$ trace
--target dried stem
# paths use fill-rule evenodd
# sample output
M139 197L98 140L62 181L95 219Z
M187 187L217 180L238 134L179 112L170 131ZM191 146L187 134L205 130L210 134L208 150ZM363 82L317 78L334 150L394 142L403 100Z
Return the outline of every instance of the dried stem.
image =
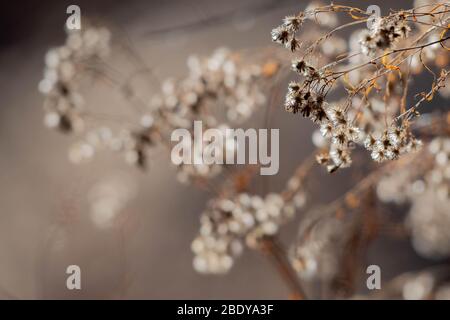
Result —
M296 275L289 262L285 252L281 246L277 242L274 238L270 237L266 237L261 240L260 244L260 248L261 252L265 254L271 261L275 267L277 271L289 289L291 293L289 298L296 300L302 300L307 299L306 295Z

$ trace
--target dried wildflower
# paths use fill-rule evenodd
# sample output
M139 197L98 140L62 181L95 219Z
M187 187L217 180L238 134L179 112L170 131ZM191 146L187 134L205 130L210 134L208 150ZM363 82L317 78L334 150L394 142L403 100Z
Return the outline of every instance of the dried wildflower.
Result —
M286 44L286 47L292 51L293 52L299 49L300 47L300 42L294 37L290 39L289 39Z
M353 142L357 142L360 140L361 132L359 128L357 127L353 127L349 126L351 127L347 127L347 130L348 140Z
M307 63L303 60L297 59L292 61L292 69L296 72L300 74L305 74L308 67Z
M289 32L287 28L283 26L283 27L280 26L279 28L273 29L271 34L272 36L272 40L281 44L285 45L289 39Z
M376 18L369 33L364 33L360 41L363 53L372 56L379 50L383 50L391 47L393 43L401 37L406 38L411 29L405 20L405 17L399 14L394 14L389 16Z
M303 101L304 101L300 93L296 93L294 94L288 94L286 97L285 106L285 110L289 112L296 113L302 108Z
M317 103L317 99L314 103L313 110L311 118L312 121L319 124L324 122L329 119L325 110L322 106Z
M320 130L321 134L325 137L330 137L332 136L334 127L333 126L331 122L327 122L323 124L322 124L320 128Z
M283 24L285 27L293 32L294 32L298 31L303 22L303 21L302 17L296 16L288 16L283 19Z
M311 114L313 110L313 105L307 100L303 100L306 102L301 106L300 113L301 113L303 117L309 117Z
M110 34L108 30L103 28L88 27L78 32L69 33L64 45L48 51L45 58L46 66L44 72L44 77L40 82L38 87L41 93L45 96L44 107L47 113L45 119L45 123L51 128L57 128L63 132L80 131L83 126L82 112L83 102L82 96L77 92L78 88L78 77L88 63L93 60L104 57L108 54L109 50Z
M197 271L203 273L224 273L230 269L234 260L242 251L242 239L252 248L263 236L272 236L278 232L280 226L292 217L295 212L295 205L285 202L279 194L269 194L264 198L243 193L231 199L215 199L210 202L200 218L201 224L199 236L192 242L192 249L195 255L194 266Z
M364 142L364 147L369 150L371 151L374 150L377 140L370 134L368 134Z
M323 165L327 164L330 160L330 155L327 153L321 153L316 155L316 160L319 164Z
M331 144L342 147L353 147L359 144L361 137L365 137L364 145L371 153L372 158L379 162L398 159L402 154L412 151L407 145L415 146L410 125L404 125L417 115L416 107L426 100L431 100L435 92L443 92L448 73L443 69L428 94L424 93L421 100L407 111L395 101L405 100L401 93L408 93L407 89L402 87L394 74L398 72L401 78L405 78L405 69L412 71L415 63L422 68L425 60L431 64L435 50L441 50L446 33L441 31L447 27L448 17L446 9L436 14L440 19L434 19L428 31L422 31L419 19L424 14L412 9L393 12L386 16L373 18L369 31L358 31L351 37L349 45L352 52L362 52L339 58L333 57L323 63L308 63L313 59L320 62L319 53L323 48L325 42L335 37L335 29L321 35L301 52L301 57L291 61L291 69L302 76L302 82L294 82L289 87L285 102L285 108L288 112L299 113L321 126L320 130L323 136L331 138ZM322 16L334 17L336 12L344 12L358 20L356 13L364 15L364 11L346 6L324 5L315 4L301 13L299 17L313 20L320 28ZM326 99L329 92L335 88L338 79L342 80L348 95L341 107L332 106ZM298 28L290 25L292 16L289 21L274 29L275 34L281 29L288 30L288 39L295 38ZM409 36L412 31L412 23L420 31L416 41ZM385 98L379 99L374 92L386 91ZM432 6L428 4L420 8L432 10ZM337 29L344 28L355 24L351 22ZM440 67L444 66L448 59L443 58ZM335 163L328 171L336 171ZM384 132L379 139L374 139L380 132ZM396 47L400 42L402 47ZM428 59L425 54L431 54ZM410 66L405 64L410 60ZM376 64L377 68L370 68Z
M377 150L386 151L390 149L393 145L390 138L386 130L381 137L382 138L378 139L375 146Z
M406 137L406 132L404 128L397 127L393 127L388 130L388 137L391 144L392 145L396 147L402 146Z
M332 136L332 140L333 144L340 146L346 146L349 140L348 133L344 127L339 127L335 130L334 131Z
M369 31L365 31L360 35L360 39L361 49L364 54L370 56L374 56L376 52L377 47L374 39L371 35Z
M397 160L400 156L401 152L399 148L398 147L394 147L386 151L386 155L389 160Z
M371 154L372 159L377 162L382 162L388 159L388 154L387 150L378 148L374 148Z
M422 145L422 141L414 138L412 138L408 143L406 148L407 150L407 152L416 152L421 149Z
M330 154L330 156L334 163L336 165L343 168L350 166L350 165L352 161L348 149L342 147L336 146L335 146L331 149Z

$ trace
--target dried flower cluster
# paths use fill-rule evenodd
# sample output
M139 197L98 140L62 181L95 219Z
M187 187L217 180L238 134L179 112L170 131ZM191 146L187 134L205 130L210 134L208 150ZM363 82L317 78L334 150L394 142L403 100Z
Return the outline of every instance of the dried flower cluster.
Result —
M283 24L272 31L272 40L288 47L293 52L299 52L300 57L292 59L292 68L303 80L289 83L284 107L288 112L299 113L320 126L320 132L326 140L315 139L321 147L328 146L328 150L317 155L317 162L327 166L329 173L351 165L351 151L358 144L365 147L371 154L372 159L378 162L398 159L401 154L416 151L422 143L414 137L410 129L411 119L419 114L417 110L422 102L431 100L434 94L444 87L448 79L448 72L442 69L440 77L436 76L429 94L423 93L423 99L407 110L405 104L408 91L408 79L417 67L417 61L413 67L414 59L419 59L421 65L426 66L422 54L427 51L431 57L448 56L447 49L442 45L448 38L445 33L450 17L447 3L436 6L434 13L414 9L394 12L385 17L372 18L360 9L332 4L308 9L294 16L289 16L284 19ZM336 57L334 62L326 63L321 66L310 62L324 40L335 36L337 31L353 25L367 22L372 19L369 30L358 31L349 41L348 47L355 51ZM333 29L302 50L296 37L307 17L316 17L324 13L331 14L346 13L356 21L347 23ZM328 92L337 88L338 80L342 80L343 86L348 94L347 98L338 103L327 102ZM418 18L429 17L432 22L425 31ZM448 59L442 58L436 63L436 67L443 67ZM430 10L434 8L429 5L421 8ZM414 36L411 30L411 24L415 25ZM385 94L377 96L374 92ZM381 108L375 108L381 102Z
M393 14L386 17L378 17L374 19L371 24L370 30L366 33L362 35L361 44L361 48L363 53L370 56L373 56L381 50L392 48L393 44L401 38L407 38L411 29L409 25L405 14Z
M145 95L134 88L131 80L143 73L152 76L151 69L142 64L142 69L120 73L109 67L108 52L114 53L108 30L92 28L69 34L65 46L48 51L45 75L39 87L45 96L46 124L66 132L82 133L81 139L70 149L69 158L75 162L88 161L100 148L121 152L127 162L141 168L148 167L150 154L158 148L171 146L170 136L174 129L187 128L195 144L194 121L202 120L203 129L216 128L224 130L248 120L254 120L263 107L268 109L277 103L268 97L275 81L283 76L281 66L288 55L294 79L290 79L284 102L285 111L310 119L316 126L312 138L317 150L299 165L289 178L283 191L276 194L264 185L261 193L251 189L256 174L249 168L239 169L217 164L182 164L176 167L180 182L205 188L214 195L200 216L200 231L190 246L194 254L193 265L199 273L220 274L227 273L246 246L270 256L295 297L305 298L300 281L319 281L332 297L349 297L357 290L361 264L368 245L374 239L383 223L378 201L410 205L405 225L417 252L426 257L450 257L449 216L450 141L448 135L450 116L442 112L421 115L422 107L437 96L449 97L448 44L450 20L450 3L426 3L409 10L392 11L386 16L373 19L364 10L347 6L314 3L298 14L286 17L271 33L272 40L288 49L287 54L270 52L270 58L218 49L208 57L191 56L187 59L188 73L183 77L146 85ZM121 117L115 126L107 116L101 122L93 110L84 109L80 86L84 72L89 72L113 85L114 91L120 93L126 105L133 109L132 120L127 123ZM304 212L305 201L324 191L318 185L313 165L317 161L331 172L357 164L354 168L358 181L331 203ZM402 278L394 294L405 299L448 296L448 291L433 271ZM100 227L110 227L131 195L121 195L101 189L92 196L92 220ZM289 261L277 244L281 227L293 219L296 213L301 213L298 236L292 247ZM423 73L433 78L425 92L418 92L414 76ZM339 31L367 23L371 25L344 37ZM369 154L376 165L365 166L358 153L359 149ZM267 124L272 110L266 110ZM222 155L231 151L224 149Z
M181 127L192 131L194 120L202 120L205 127L204 130L214 127L224 130L233 123L242 122L249 118L257 108L263 104L266 98L262 90L265 78L272 76L274 71L266 72L260 64L243 64L238 55L234 54L226 48L216 50L209 58L200 58L194 55L188 58L189 73L187 77L178 81L168 80L163 83L161 95L155 94L151 101L151 107L154 112L155 125L159 131L166 132L168 136L172 130ZM210 165L204 164L195 164L190 166L180 165L178 176L181 181L186 182L196 177L213 177L220 173L222 166L215 164ZM221 123L220 111L224 112L229 123ZM190 135L195 139L194 133Z
M260 238L273 236L278 233L280 227L294 216L296 210L305 203L299 198L295 201L286 202L280 194L272 193L268 194L263 198L259 196L242 193L231 199L212 199L200 218L201 225L199 235L192 243L192 249L195 255L193 264L196 270L203 273L226 273L232 266L234 260L243 250L242 239L250 248L257 248Z
M135 74L113 80L119 83L118 90L126 101L131 103L138 116L137 123L132 126L121 127L118 131L106 122L102 123L91 114L92 110L82 110L83 97L76 89L84 71L94 71L96 75L102 77L109 71L106 59L110 44L110 32L103 28L89 28L79 32L69 33L65 45L49 51L46 58L45 78L41 82L38 88L45 94L46 124L51 127L57 127L66 132L70 132L76 125L78 133L83 133L84 137L70 148L69 157L73 162L78 163L90 160L98 149L106 149L123 153L127 162L145 169L148 164L148 153L150 149L159 145L170 145L170 134L174 129L183 128L193 131L194 120L202 120L205 128L229 128L231 123L241 123L250 117L258 107L265 103L264 85L278 71L276 62L258 63L244 63L239 55L224 48L216 50L209 58L200 58L193 55L188 58L188 75L181 80L168 79L161 84L161 89L157 88L148 101L142 101L125 80L134 78ZM193 179L214 177L221 172L222 166L218 165L195 164L190 166L182 165L178 167L180 181L187 182ZM96 120L88 131L83 124L92 118ZM226 120L221 120L224 112Z
M411 228L413 245L420 254L429 257L450 257L450 238L447 231L450 226L450 216L448 208L450 204L450 137L439 137L432 140L428 146L427 155L432 158L426 168L404 168L388 175L381 179L378 185L378 195L382 201L399 203L410 202L411 206L406 224Z
M82 113L83 99L82 95L78 91L78 86L80 78L80 74L86 70L90 63L94 63L96 59L106 56L109 52L110 32L104 28L89 27L77 32L70 32L64 45L50 50L46 53L45 60L46 66L44 72L44 77L39 84L39 89L41 93L45 95L44 107L46 111L45 120L45 124L51 128L57 128L64 132L69 132L82 129L83 123Z

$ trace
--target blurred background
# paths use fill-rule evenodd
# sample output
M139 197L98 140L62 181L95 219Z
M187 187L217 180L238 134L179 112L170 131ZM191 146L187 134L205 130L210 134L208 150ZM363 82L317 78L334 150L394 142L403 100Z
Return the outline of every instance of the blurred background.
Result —
M192 267L191 241L198 232L198 218L211 194L177 183L167 154L156 155L147 174L125 165L118 157L100 156L91 163L76 167L68 161L67 148L71 138L46 129L43 124L42 98L37 91L37 85L42 76L45 52L50 48L62 44L65 38L63 27L67 18L66 9L69 4L80 5L82 17L105 22L119 27L130 37L137 50L160 79L170 76L182 76L186 71L186 57L192 53L207 55L218 47L241 49L271 46L270 31L287 15L303 9L309 2L297 0L197 0L179 1L173 0L155 1L131 0L124 2L105 0L68 2L69 1L17 1L2 5L0 16L0 298L35 299L62 298L197 299L282 299L287 297L287 289L267 261L257 253L249 251L240 258L229 274L222 276L206 276L197 274ZM271 190L279 190L297 165L313 148L311 137L312 126L309 121L291 117L283 112L277 112L271 126L280 128L280 174L270 178ZM430 262L420 259L405 241L380 239L371 246L367 263L381 265L383 282L401 271L419 269ZM110 226L100 218L90 215L91 198L107 199L121 196L127 204L120 210L119 225ZM321 194L314 196L317 201L329 202L348 187L350 171L342 170L331 179L324 174L321 181L326 187ZM379 5L384 13L389 12L387 5L395 9L412 7L412 1L371 1L343 1L339 3L363 7L373 4ZM80 265L82 272L82 291L66 289L66 267L72 264ZM287 245L294 239L298 223L292 222L282 230L282 239Z

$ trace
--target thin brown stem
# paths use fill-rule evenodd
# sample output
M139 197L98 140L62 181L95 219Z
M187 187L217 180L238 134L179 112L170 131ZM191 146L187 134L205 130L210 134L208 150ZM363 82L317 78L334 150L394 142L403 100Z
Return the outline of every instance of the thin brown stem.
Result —
M265 254L271 261L275 267L278 273L281 277L289 289L291 293L289 298L296 300L303 300L307 299L306 295L301 285L297 276L291 266L289 262L285 252L281 246L277 242L274 238L263 238L260 244L260 248L261 252Z
M431 42L421 45L414 46L410 47L395 49L370 60L370 61L364 63L351 68L346 70L333 72L332 74L340 75L337 77L339 77L350 72L361 68L369 65L373 65L376 61L380 60L389 55L401 52L408 51L416 49L422 49L429 46L439 43L441 43L449 39L450 39L450 35L448 37Z

